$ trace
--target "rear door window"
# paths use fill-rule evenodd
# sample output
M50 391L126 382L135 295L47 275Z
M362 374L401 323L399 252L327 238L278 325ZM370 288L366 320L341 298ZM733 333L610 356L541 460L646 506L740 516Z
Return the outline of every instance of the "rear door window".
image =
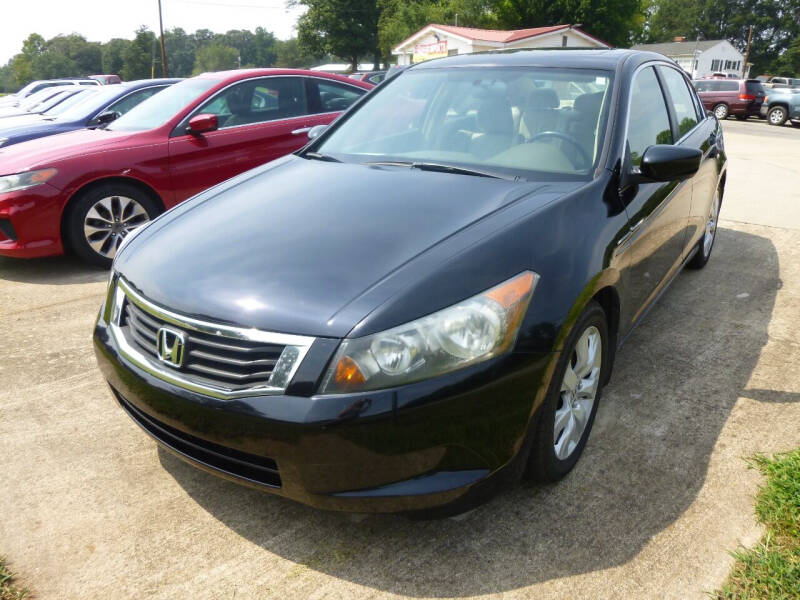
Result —
M312 85L316 88L318 95L316 106L312 106L313 112L320 113L336 112L345 110L367 92L364 89L339 83L319 80L313 80Z
M697 111L692 96L685 78L675 69L668 67L658 66L659 72L662 77L666 87L677 122L679 138L696 126L698 122ZM738 83L734 82L738 88Z

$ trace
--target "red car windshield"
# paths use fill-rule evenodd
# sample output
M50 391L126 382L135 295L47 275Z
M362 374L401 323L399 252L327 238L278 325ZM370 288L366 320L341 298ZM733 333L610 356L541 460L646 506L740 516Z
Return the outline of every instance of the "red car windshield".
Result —
M198 78L182 81L145 100L112 123L107 129L117 131L143 131L153 129L165 123L177 113L195 101L209 89L220 82L213 79Z

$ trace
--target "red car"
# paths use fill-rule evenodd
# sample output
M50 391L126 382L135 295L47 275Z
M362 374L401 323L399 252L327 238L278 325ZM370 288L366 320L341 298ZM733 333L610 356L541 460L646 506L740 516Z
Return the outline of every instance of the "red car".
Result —
M372 88L371 84L336 75L302 70L258 69L204 74L176 84L145 101L103 129L82 130L16 144L0 151L0 255L30 258L60 254L69 249L88 262L104 266L109 266L123 238L132 230L180 202L235 175L292 152L306 144L310 127L331 123L341 112Z

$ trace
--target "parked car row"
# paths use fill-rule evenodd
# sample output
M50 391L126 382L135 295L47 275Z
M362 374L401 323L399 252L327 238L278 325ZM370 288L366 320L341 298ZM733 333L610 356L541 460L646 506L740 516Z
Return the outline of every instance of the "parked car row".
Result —
M374 86L368 83L334 75L298 70L260 69L205 74L185 81L151 80L105 86L56 117L33 115L9 128L0 131L0 255L36 258L71 251L88 262L108 267L122 241L132 230L178 203L233 176L303 147L313 126L329 123Z
M757 79L738 80L717 78L708 78L692 81L706 109L712 111L718 119L723 120L732 115L742 121L750 117L765 118L768 124L779 126L789 121L796 122L800 120L797 110L797 105L800 100L800 88L782 87L775 86L765 90L761 81Z

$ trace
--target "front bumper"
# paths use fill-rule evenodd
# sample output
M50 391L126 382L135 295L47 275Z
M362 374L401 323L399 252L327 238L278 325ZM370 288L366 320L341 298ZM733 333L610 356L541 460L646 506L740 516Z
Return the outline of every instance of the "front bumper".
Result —
M0 222L4 223L0 230L0 255L24 258L32 258L62 254L63 248L61 237L61 217L64 201L61 192L47 183L24 190L0 194Z
M518 476L527 453L531 420L545 393L545 382L554 354L511 354L438 378L390 390L357 394L319 396L292 395L257 396L225 400L198 394L156 378L121 357L102 318L95 327L94 344L99 366L121 406L144 429L164 447L193 464L218 475L319 508L360 512L399 512L438 509L462 510L487 495L500 483ZM293 384L288 390L304 389Z

